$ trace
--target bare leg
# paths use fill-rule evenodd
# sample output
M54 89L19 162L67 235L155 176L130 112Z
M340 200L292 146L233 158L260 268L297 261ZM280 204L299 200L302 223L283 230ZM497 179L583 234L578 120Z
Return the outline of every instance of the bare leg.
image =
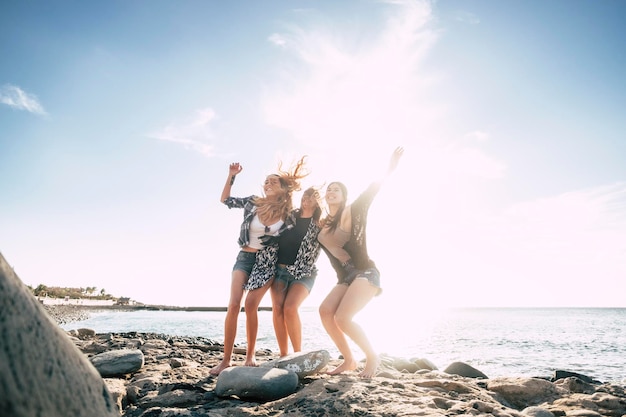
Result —
M346 285L336 285L331 291L320 305L319 311L322 323L325 329L342 355L344 359L343 363L336 368L326 373L333 375L339 374L343 372L356 369L357 364L344 333L337 324L335 317L336 312L344 296L348 289Z
M230 297L225 320L224 331L224 353L223 360L216 366L210 370L210 374L217 375L223 370L231 366L231 360L237 329L238 317L241 307L241 303L244 293L244 286L249 276L243 271L235 269L232 273L230 293Z
M258 330L258 308L263 297L270 287L273 280L271 280L260 288L248 291L245 302L246 324L247 345L245 366L257 366L255 354L256 352L256 341Z
M287 331L295 353L302 351L302 326L299 314L299 308L303 301L309 296L309 289L304 285L296 282L289 287L284 305L284 319L287 327Z
M281 357L288 355L288 336L283 307L286 295L286 285L284 281L279 280L275 280L271 287L272 306L273 316L273 323L276 337Z
M353 321L353 317L366 306L377 293L379 289L372 285L365 279L361 278L357 278L350 285L344 295L335 313L335 321L341 330L357 344L366 355L366 365L359 375L364 378L370 378L375 375L380 362L379 358L362 328L357 323Z

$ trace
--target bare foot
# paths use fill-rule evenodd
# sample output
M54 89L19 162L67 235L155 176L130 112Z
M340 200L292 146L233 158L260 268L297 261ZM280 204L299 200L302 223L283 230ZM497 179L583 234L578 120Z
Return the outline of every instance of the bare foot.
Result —
M255 358L251 358L251 359L246 358L246 360L244 364L244 366L255 367L257 367L256 359Z
M377 369L381 362L380 358L377 356L366 359L366 363L364 369L359 374L360 378L369 379L373 377L377 374Z
M218 376L223 370L231 366L231 365L230 361L222 360L218 365L212 368L209 372L212 375Z
M349 360L351 361L343 360L345 361L334 369L326 372L329 375L337 375L347 371L351 371L357 368L357 364L355 360Z

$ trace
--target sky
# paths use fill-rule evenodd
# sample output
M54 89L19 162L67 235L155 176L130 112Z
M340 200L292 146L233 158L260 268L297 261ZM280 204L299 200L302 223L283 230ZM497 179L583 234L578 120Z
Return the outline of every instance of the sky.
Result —
M0 20L0 251L26 285L88 287L151 304L190 306L226 306L242 210L230 210L218 201L232 161L244 166L233 188L233 196L261 195L264 177L306 155L310 173L302 185L323 187L335 179L347 184L351 201L384 172L393 149L402 145L406 151L398 169L386 180L370 211L367 248L381 271L383 294L375 300L373 310L476 306L499 307L626 306L622 291L626 268L626 48L626 3L616 0L510 0L375 1L371 0L170 1L152 0L95 2L31 0L1 2ZM317 306L337 280L324 253L318 258L319 276L306 305Z

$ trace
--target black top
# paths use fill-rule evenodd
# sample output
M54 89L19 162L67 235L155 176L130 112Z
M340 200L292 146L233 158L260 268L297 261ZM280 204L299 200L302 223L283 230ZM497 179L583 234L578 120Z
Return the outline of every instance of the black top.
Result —
M279 247L277 263L280 264L291 265L295 263L299 248L310 224L312 218L303 218L297 217L295 227L287 230L282 233L279 238Z

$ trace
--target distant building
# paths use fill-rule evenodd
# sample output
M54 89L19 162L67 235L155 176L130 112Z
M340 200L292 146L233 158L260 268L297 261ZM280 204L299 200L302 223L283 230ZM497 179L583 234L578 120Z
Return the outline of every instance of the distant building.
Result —
M116 304L119 305L129 305L130 303L130 298L128 297L119 297Z

